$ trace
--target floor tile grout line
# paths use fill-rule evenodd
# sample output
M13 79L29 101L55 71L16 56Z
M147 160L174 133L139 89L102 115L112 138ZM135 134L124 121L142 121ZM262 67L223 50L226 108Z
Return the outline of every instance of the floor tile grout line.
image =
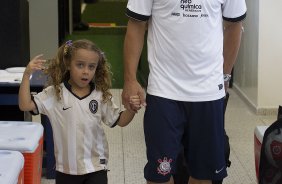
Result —
M124 152L125 148L124 145L125 147L124 142L124 132L122 127L121 130L121 136L122 152L122 159L123 163L122 161L123 167L123 183L125 184L126 181L125 180L126 176L125 178L126 173L124 172L126 172L125 163L125 156ZM117 89L119 93L118 92L119 98L119 106L121 110L122 108L122 102L121 91L122 91L121 89Z
M253 177L249 175L249 172L247 171L249 171L247 167L246 169L244 162L243 164L242 160L240 160L234 148L232 147L230 147L233 153L233 154L239 162L242 167L244 170L246 174L246 175L250 180L251 182L253 179ZM255 165L253 165L253 166L255 170Z

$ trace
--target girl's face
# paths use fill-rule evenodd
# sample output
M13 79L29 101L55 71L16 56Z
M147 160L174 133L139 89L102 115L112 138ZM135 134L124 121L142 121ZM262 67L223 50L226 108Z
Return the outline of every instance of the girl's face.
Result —
M97 66L98 66L99 56L96 52L84 49L78 49L74 55L72 59L69 67L70 73L70 81L69 81L72 86L72 88L79 89L88 88L90 83L94 77Z

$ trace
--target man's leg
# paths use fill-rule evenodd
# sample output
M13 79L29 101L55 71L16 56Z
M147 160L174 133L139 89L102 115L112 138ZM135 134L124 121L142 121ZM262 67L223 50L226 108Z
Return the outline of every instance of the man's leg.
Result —
M72 13L73 23L74 25L78 25L81 21L81 0L73 0L72 3Z
M224 125L223 110L223 99L212 101L204 102L186 103L187 112L189 112L189 127L187 135L184 140L184 146L187 145L185 149L186 160L188 165L189 169L190 176L188 184L212 184L212 180L219 180L223 178L227 175L226 170L226 165L224 155L224 130L223 123Z
M148 181L147 180L147 184L174 184L173 177L171 177L170 181L163 183L156 183Z
M211 184L213 183L209 180L198 180L192 177L190 177L188 183L189 184Z
M73 23L73 30L77 31L81 31L88 30L89 28L89 27L88 23L82 21L81 13L81 9L82 1L80 0L73 0L72 3L73 3L72 6Z
M147 104L144 117L144 132L147 151L147 159L148 161L144 169L144 176L148 183L149 184L157 183L172 184L174 183L171 176L175 173L176 161L181 148L181 141L183 133L184 121L185 120L181 112L180 102L175 101L159 97L153 96L147 94L146 100Z
M192 177L190 177L189 180L188 184L211 184L213 183L209 180L198 180ZM148 181L147 180L147 184L174 184L173 178L172 176L169 182L161 183L156 183Z

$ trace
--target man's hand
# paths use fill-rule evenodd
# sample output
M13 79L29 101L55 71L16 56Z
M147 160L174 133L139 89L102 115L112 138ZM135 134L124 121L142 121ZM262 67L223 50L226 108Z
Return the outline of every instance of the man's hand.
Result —
M133 96L138 95L140 99L141 106L146 106L145 97L145 92L144 90L138 82L139 81L133 80L135 81L128 81L124 83L124 86L122 94L122 103L126 109L136 112L139 110L136 106L132 106L132 104L130 104L130 97Z
M225 92L226 93L228 93L229 85L229 80L228 82L224 82Z
M131 96L130 99L130 105L131 109L135 109L136 111L140 110L142 106L141 107L141 103L140 96L136 95L135 96Z

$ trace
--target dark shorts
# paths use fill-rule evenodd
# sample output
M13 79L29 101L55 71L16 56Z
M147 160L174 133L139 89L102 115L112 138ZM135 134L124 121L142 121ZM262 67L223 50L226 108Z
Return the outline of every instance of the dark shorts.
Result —
M99 171L83 175L71 175L63 173L57 171L56 174L56 184L107 184L108 182L107 175L107 171L103 170L102 170L100 171Z
M227 176L224 152L224 111L223 113L224 102L223 98L215 101L199 102L186 102L171 100L151 95L147 95L146 100L147 105L144 117L144 130L147 149L147 157L148 161L144 169L144 175L146 180L154 182L166 182L170 180L171 175L175 173L177 156L178 156L182 148L184 147L185 155L190 175L194 178L202 180L220 180Z

